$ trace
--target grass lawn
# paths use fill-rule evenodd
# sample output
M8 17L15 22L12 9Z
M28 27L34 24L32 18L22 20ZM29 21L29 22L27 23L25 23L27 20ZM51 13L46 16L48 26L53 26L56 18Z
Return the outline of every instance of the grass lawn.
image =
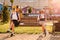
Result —
M32 26L33 27L27 26L29 27L23 26L25 27L22 26L18 26L20 27L15 27L15 33L35 33L33 34L37 33L41 33L42 31L42 27L34 26L36 27ZM2 33L6 33L6 32L9 27L9 23L2 25L0 23L0 32ZM46 29L50 32L52 32L52 26L46 26Z

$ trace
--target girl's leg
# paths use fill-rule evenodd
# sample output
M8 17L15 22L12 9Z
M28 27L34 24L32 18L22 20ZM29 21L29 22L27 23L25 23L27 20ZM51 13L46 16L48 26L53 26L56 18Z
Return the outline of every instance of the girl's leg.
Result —
M14 23L12 21L11 26L12 32L14 32Z
M11 32L11 36L10 34L11 38L14 34L14 24L15 23L11 22L11 27L10 25Z
M45 36L46 36L46 32L45 25L42 25L42 29Z

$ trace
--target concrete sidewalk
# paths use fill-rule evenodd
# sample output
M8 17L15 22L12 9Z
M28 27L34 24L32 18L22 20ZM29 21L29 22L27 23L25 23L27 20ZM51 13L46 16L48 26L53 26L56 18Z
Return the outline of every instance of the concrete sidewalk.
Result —
M38 38L40 34L15 34L15 36L11 37L6 37L10 34L0 34L0 40L37 40L37 38Z
M11 37L9 37L9 34L0 34L0 40L60 40L60 34L55 36L54 36L51 34L46 35L46 37L42 37L43 34L15 34L15 36Z

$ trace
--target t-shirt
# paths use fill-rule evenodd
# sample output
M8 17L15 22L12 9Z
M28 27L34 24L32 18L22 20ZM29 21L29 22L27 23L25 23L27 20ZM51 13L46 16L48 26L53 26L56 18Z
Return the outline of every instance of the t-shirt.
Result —
M14 20L18 20L17 13L16 12L12 12L11 17L12 15L11 19Z
M45 18L45 15L43 14L39 15L42 17L40 18Z

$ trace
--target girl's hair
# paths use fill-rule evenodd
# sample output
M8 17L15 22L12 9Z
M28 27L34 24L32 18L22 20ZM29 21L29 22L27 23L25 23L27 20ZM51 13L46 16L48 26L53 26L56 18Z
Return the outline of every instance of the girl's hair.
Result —
M15 10L15 8L12 8L12 10Z
M18 8L18 5L15 7Z
M40 13L44 13L44 11L42 10L40 10Z

